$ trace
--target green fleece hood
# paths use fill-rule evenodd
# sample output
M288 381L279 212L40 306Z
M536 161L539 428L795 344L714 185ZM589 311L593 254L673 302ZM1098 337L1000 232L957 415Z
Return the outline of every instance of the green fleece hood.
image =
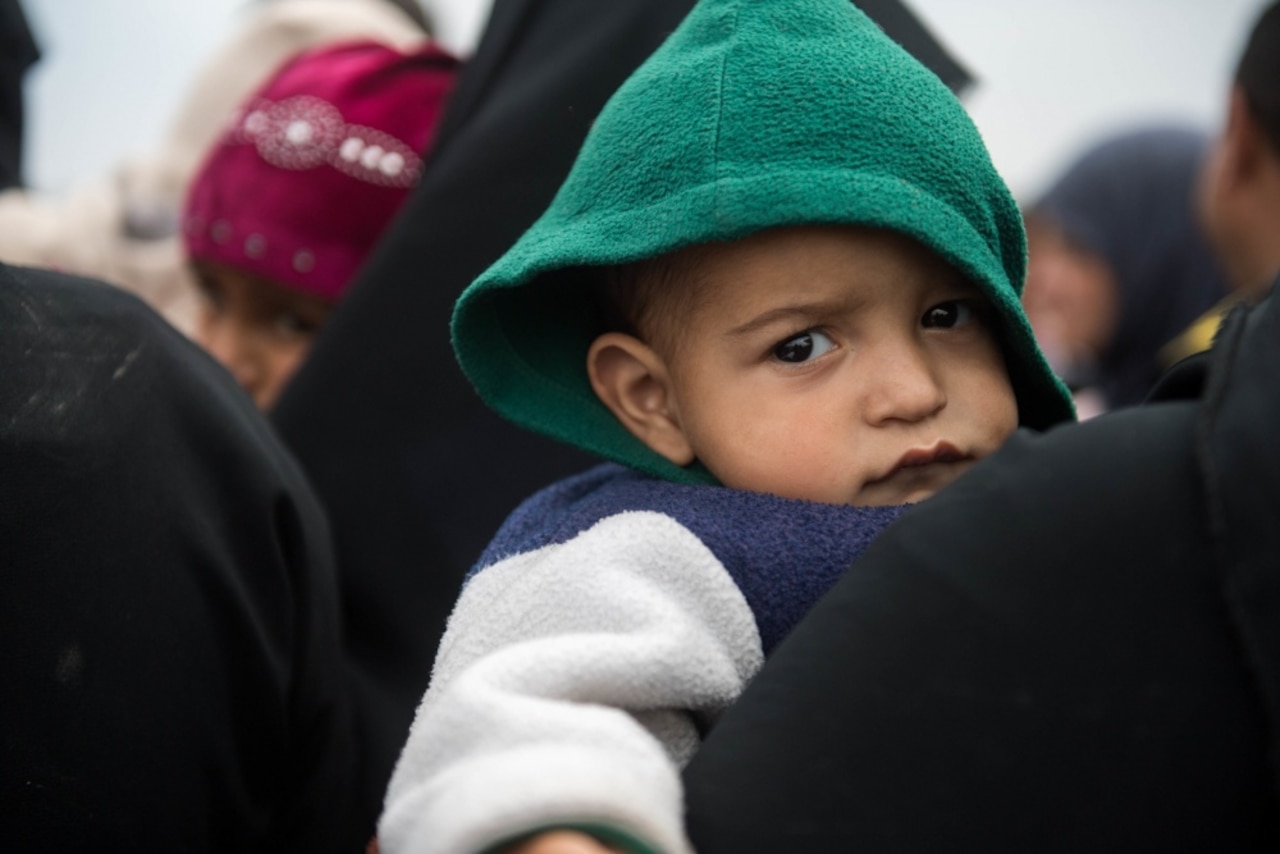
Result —
M1026 265L1026 243L1018 207L992 165L978 132L954 95L847 0L701 0L677 30L622 86L601 112L570 174L547 211L506 254L465 291L454 310L453 344L463 370L490 407L517 423L658 476L681 482L708 482L711 476L699 466L681 469L636 440L593 394L586 372L586 352L600 331L592 299L583 291L604 277L584 275L583 268L632 262L698 243L735 240L768 228L809 223L851 224L892 229L921 241L972 279L995 306L999 332L1023 425L1039 429L1074 417L1069 395L1039 352L1019 301Z

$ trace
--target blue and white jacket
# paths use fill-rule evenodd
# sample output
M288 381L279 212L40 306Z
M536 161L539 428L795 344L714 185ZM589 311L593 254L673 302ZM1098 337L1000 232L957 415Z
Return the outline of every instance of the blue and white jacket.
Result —
M607 830L640 851L689 852L683 829L680 769L692 757L709 725L738 697L767 655L886 525L903 512L901 507L860 508L812 503L717 487L676 485L607 463L532 496L508 519L467 579L438 652L432 679L391 782L379 831L383 852L482 852L500 842L536 829L564 826Z

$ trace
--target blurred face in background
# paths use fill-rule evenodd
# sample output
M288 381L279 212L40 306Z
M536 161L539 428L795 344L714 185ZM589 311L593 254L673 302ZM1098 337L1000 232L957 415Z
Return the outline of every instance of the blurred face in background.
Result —
M1280 268L1280 213L1280 154L1255 115L1242 89L1238 86L1233 89L1228 106L1226 124L1215 140L1200 176L1196 199L1199 222L1228 274L1237 293L1248 299L1259 299L1265 295Z
M288 381L307 356L316 335L334 309L332 303L220 265L199 263L193 267L202 297L196 337L199 343L227 368L260 408L266 410L274 404Z
M1100 257L1071 243L1057 227L1042 218L1032 216L1027 219L1029 262L1027 280L1023 296L1025 310L1038 342L1056 373L1069 383L1086 372L1100 357L1115 334L1119 313L1119 295L1112 271Z

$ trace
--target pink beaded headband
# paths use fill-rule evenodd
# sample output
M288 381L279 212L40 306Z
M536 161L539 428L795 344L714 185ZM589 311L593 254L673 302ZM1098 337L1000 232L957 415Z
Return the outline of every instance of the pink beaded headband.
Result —
M373 42L356 42L308 52L287 64L242 105L208 156L189 190L184 218L184 242L191 259L221 265L330 300L339 298L422 173L424 159L456 75L458 61L431 44L407 54Z

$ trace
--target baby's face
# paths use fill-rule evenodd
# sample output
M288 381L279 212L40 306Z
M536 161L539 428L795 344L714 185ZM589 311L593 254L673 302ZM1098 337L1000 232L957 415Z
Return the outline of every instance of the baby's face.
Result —
M210 264L197 264L194 269L202 299L197 325L197 341L228 369L261 409L271 408L292 375L305 359L315 336L332 311L331 303L228 268Z
M726 486L827 503L888 506L926 499L997 448L1017 426L1017 405L983 299L975 287L921 245L893 233L845 227L806 226L765 232L736 243L709 247L698 258L695 304L682 320L679 346L664 356L671 377L672 411L696 457Z

